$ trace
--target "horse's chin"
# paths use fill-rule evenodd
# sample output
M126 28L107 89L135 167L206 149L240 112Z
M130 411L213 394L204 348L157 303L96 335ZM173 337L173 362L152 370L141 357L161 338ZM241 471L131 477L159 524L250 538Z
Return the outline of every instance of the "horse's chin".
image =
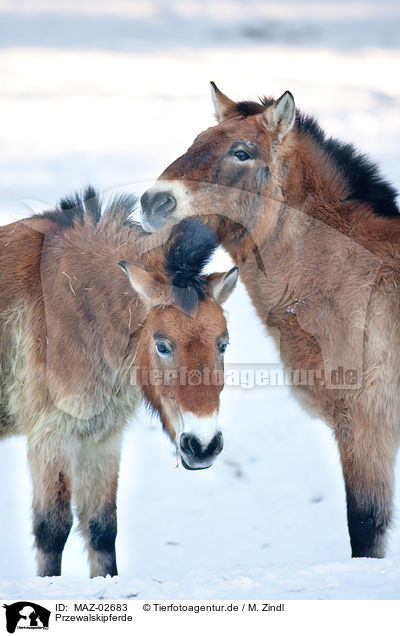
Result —
M172 214L166 217L156 218L158 217L153 217L149 218L141 208L139 218L140 224L143 230L148 233L153 233L167 226L173 226L177 224L183 219L177 218Z
M140 212L140 223L144 231L148 233L152 233L157 229L151 225L148 221L142 210Z
M203 470L211 467L213 465L211 464L205 465L191 466L188 464L186 462L182 456L181 457L181 462L183 467L188 470L192 471L199 470Z

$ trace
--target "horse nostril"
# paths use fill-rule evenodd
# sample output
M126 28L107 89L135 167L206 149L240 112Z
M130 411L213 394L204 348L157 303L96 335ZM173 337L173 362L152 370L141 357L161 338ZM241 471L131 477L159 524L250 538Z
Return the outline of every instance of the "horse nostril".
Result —
M176 207L176 200L172 194L167 191L161 192L160 191L153 193L149 190L141 196L141 205L142 209L145 213L157 218L168 216Z
M153 199L151 203L151 210L153 215L158 216L166 216L170 214L176 207L176 200L171 194L167 193L158 193Z
M222 451L223 447L223 436L221 432L219 432L213 439L210 443L204 453L210 456L213 455L217 455Z
M196 457L200 455L202 451L201 444L194 435L184 433L181 435L180 442L181 449L186 455Z

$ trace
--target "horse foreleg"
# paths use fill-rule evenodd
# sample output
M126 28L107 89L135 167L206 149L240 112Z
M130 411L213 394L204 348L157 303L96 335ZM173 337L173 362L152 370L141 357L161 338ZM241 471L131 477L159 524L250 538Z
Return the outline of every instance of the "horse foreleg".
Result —
M84 538L88 551L91 577L111 575L118 575L116 562L115 543L117 531L116 498L120 458L121 436L117 434L107 441L92 445L88 444L82 446L79 459L77 456L73 476L73 496L79 519L79 528Z
M383 424L373 426L365 420L356 422L347 427L336 431L345 483L348 526L351 541L352 557L371 557L380 558L384 557L387 532L392 520L393 498L394 467L397 448L397 441L395 435Z
M62 457L58 448L56 457L51 457L51 449L48 441L28 445L28 456L33 485L33 530L37 552L37 576L61 576L61 567L62 553L72 525L71 496L69 474L67 461Z

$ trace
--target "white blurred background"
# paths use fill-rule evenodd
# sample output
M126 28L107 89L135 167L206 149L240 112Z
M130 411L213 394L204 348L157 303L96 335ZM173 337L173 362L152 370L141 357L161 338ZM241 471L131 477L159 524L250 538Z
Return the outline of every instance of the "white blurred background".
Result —
M354 143L380 163L383 173L400 188L400 5L397 0L379 2L291 0L262 1L160 0L0 0L0 221L4 224L55 203L58 198L91 182L102 191L121 189L141 193L186 148L200 131L214 123L208 83L212 80L233 99L252 99L265 94L277 97L289 88L301 109L315 115L328 133ZM65 554L64 577L58 581L36 581L30 524L30 486L23 440L6 440L0 447L3 510L0 537L0 593L3 598L29 597L35 589L36 598L126 597L137 593L141 598L398 598L400 578L400 528L395 529L386 562L350 560L345 514L344 490L336 450L326 426L309 418L292 400L286 388L256 390L225 389L221 413L226 449L211 470L192 473L175 468L174 451L158 424L142 411L126 436L121 472L118 549L120 577L115 580L87 582L87 566L78 534L72 533ZM245 363L278 363L278 357L240 286L228 304L231 344L226 361ZM219 253L215 267L229 262Z

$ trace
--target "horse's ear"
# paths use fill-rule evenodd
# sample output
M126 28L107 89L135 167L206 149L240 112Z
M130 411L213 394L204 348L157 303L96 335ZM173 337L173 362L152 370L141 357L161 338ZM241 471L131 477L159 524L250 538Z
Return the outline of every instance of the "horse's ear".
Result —
M264 124L270 132L275 132L278 134L278 138L281 139L289 132L295 122L296 110L294 99L292 94L288 91L287 91L268 108L265 111L262 116L263 122Z
M126 262L127 261L120 261L119 264L121 268L127 275L130 283L132 287L138 295L141 301L149 308L157 305L164 304L166 296L166 287L155 278L153 274Z
M208 286L211 297L219 304L224 303L229 297L236 285L238 278L238 268L234 266L230 271L223 273L215 273L208 276Z
M219 90L214 82L210 82L211 86L211 94L215 112L216 120L220 123L234 115L236 111L236 106L235 102L230 99Z

